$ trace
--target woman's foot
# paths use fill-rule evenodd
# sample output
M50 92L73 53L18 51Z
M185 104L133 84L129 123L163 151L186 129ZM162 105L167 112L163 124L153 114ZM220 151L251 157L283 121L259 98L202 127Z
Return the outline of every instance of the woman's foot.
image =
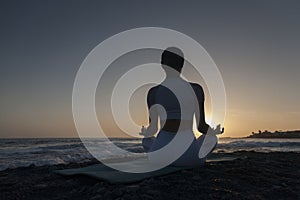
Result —
M201 145L198 155L200 159L203 158L205 158L208 154L212 152L216 145L217 145L218 139L216 135L218 134L222 134L224 132L224 128L221 129L220 126L221 128L220 123L215 129L209 128L207 133L204 137L204 139Z
M201 159L207 157L209 153L211 153L217 144L218 140L217 136L215 134L207 133L204 137L204 139L202 143L199 151L198 156Z

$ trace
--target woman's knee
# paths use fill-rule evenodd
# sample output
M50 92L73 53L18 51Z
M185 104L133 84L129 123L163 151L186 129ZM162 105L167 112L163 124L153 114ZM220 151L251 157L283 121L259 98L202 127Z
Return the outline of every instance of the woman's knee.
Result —
M155 139L154 135L153 137L149 137L145 138L142 139L142 145L145 151L148 152L153 144L153 143Z

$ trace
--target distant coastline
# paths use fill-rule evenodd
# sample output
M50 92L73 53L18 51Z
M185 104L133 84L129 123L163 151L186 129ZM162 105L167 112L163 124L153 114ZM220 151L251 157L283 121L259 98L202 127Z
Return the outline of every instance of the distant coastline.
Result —
M300 138L300 130L288 131L278 131L270 132L266 130L262 132L262 131L259 130L256 134L256 132L252 132L252 135L245 137L248 138Z

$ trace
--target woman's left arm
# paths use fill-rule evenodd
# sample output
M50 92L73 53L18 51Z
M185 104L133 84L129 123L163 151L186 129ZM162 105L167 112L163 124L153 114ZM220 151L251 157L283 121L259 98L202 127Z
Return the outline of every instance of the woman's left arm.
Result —
M158 130L158 113L156 108L155 107L155 88L151 88L148 93L147 98L147 102L149 114L149 126L147 128L146 134L147 136L151 136L155 135Z
M147 96L147 101L149 116L149 125L147 129L146 133L148 136L152 136L155 135L158 129L158 114L157 110L155 106L155 99L156 87L154 87L150 89Z
M152 109L149 109L149 126L147 127L146 134L147 136L151 136L155 135L158 130L158 116L155 108L153 106Z

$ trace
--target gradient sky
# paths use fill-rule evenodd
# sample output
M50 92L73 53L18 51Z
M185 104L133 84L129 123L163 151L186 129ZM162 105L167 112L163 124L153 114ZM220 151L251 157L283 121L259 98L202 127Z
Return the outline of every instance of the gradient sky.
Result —
M300 129L300 94L299 90L300 82L300 63L299 59L300 45L300 1L229 1L168 1L67 1L63 0L39 1L14 1L10 0L0 2L0 50L1 56L0 63L1 71L0 76L1 108L0 121L0 137L78 137L73 122L71 105L72 101L72 90L74 79L82 61L94 47L107 38L122 31L133 28L150 26L170 28L186 34L198 41L209 53L219 68L224 80L227 96L227 114L225 126L226 130L225 136L237 137L249 135L252 131L263 130L277 130ZM112 136L119 136L112 132Z

